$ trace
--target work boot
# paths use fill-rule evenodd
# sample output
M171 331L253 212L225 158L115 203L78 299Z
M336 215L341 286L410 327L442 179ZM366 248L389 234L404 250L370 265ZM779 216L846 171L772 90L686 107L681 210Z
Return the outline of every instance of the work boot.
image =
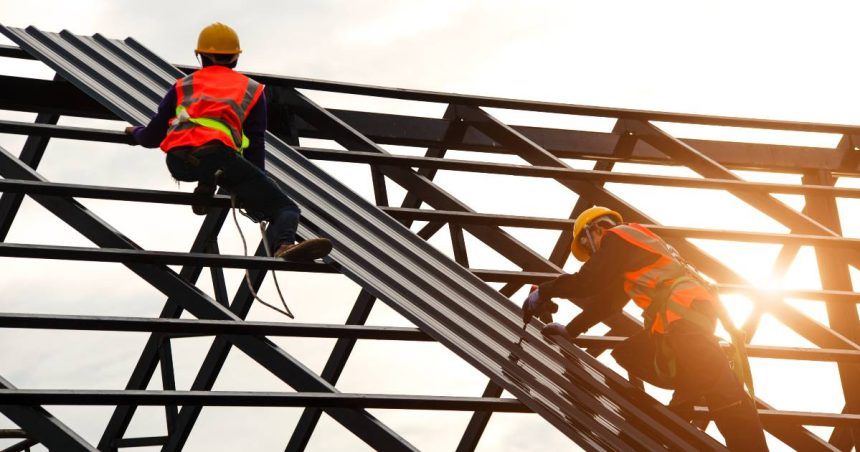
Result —
M292 261L312 261L316 259L321 258L329 254L332 249L332 244L328 239L322 238L317 238L291 244L284 243L274 252L274 257Z
M206 185L201 182L199 182L193 193L197 196L201 197L205 197L212 198L216 190L216 186L212 185ZM206 215L208 210L208 206L195 204L191 206L193 211L196 215Z

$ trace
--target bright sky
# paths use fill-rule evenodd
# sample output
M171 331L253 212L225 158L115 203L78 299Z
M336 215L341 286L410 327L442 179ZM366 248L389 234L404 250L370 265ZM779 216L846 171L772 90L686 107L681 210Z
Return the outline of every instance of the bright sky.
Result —
M199 28L214 21L226 22L238 30L244 50L239 69L376 85L627 108L860 125L860 90L854 80L860 61L855 57L858 5L848 2L638 1L278 1L238 2L25 1L0 0L0 21L5 25L124 38L130 35L170 62L194 65L193 48ZM118 265L0 259L3 312L157 316L164 298ZM141 335L68 332L0 331L0 341L17 347L0 349L0 374L22 388L122 388L145 337ZM358 345L338 386L344 391L478 396L487 380L437 344L409 345L375 343ZM54 140L39 170L51 181L175 190L158 153L123 147ZM728 195L709 191L681 190L690 202L677 209L678 192L612 184L610 189L664 224L705 228L785 232L785 228ZM567 215L577 198L554 182L488 176L477 183L474 175L442 172L438 183L480 212L559 217ZM282 450L300 411L286 409L206 409L199 421L186 450L235 450L251 442L256 450ZM843 402L834 365L791 361L753 360L758 395L780 409L828 412L841 410ZM86 205L146 249L186 251L200 223L185 208L88 201ZM804 249L783 281L770 282L770 271L778 246L698 241L703 248L762 286L819 288L813 250ZM300 322L343 323L354 299L356 287L340 276L280 275ZM571 447L570 442L535 415L494 415L478 450L542 450ZM457 413L379 411L377 415L422 450L452 450L456 445L469 414ZM9 242L92 246L33 202L26 202L9 236ZM820 134L757 132L660 124L679 136L761 141L833 147L840 137ZM215 389L290 390L241 353L233 353ZM445 106L309 93L326 107L440 116ZM491 111L505 121L604 131L612 129L613 121ZM111 410L102 408L51 408L64 421L96 442ZM179 389L187 388L209 344L205 339L175 341ZM324 418L310 445L311 450L360 450L363 445L337 423ZM284 339L277 342L318 370L323 366L333 341ZM753 343L790 346L810 345L767 316ZM163 412L151 408L137 417L128 436L163 434ZM323 167L354 184L360 193L371 196L366 169L328 163ZM0 74L53 76L37 63L0 59ZM474 268L514 268L477 244L469 258ZM511 230L536 250L549 253L556 234ZM845 235L860 237L860 223L846 212L857 212L857 201L840 200ZM228 224L221 236L222 253L242 253L235 227ZM408 325L389 309L380 306L370 318L373 325ZM693 175L692 171L619 164L617 171ZM748 300L728 295L725 300L740 324L750 310ZM749 180L797 182L798 176L742 173ZM821 303L795 302L812 317L827 323ZM118 129L119 123L63 119L62 123ZM24 139L3 134L0 146L17 153ZM258 306L249 317L256 320L281 320ZM32 120L33 115L0 112L1 119ZM817 381L817 390L796 391L804 381ZM780 197L796 209L802 207L802 198ZM431 241L449 250L446 232ZM451 153L458 158L496 159L492 156ZM252 224L242 224L246 236L259 237ZM558 319L566 321L576 310L565 307ZM235 289L240 275L231 272L227 283ZM858 186L856 180L842 180L839 185ZM207 275L199 285L209 291ZM773 440L773 451L785 447ZM262 295L274 296L267 285Z

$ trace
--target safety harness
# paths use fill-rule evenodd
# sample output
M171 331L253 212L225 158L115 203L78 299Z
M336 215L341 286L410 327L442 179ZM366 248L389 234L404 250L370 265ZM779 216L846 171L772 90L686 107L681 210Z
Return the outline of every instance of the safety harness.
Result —
M656 350L654 368L659 378L672 381L677 373L677 365L675 355L664 335L654 331L654 326L658 319L665 332L669 325L669 311L707 332L713 331L716 323L710 317L672 299L672 295L681 284L692 283L702 287L709 293L717 317L731 337L730 354L733 370L739 381L746 386L748 392L754 399L754 385L745 346L746 340L744 332L737 329L725 309L714 286L702 277L697 270L688 262L670 245L640 225L626 225L657 240L663 249L659 250L640 242L634 243L638 246L671 259L672 263L684 270L682 275L661 281L650 298L650 304L643 310L644 327L654 340ZM626 240L631 241L625 234L617 234Z

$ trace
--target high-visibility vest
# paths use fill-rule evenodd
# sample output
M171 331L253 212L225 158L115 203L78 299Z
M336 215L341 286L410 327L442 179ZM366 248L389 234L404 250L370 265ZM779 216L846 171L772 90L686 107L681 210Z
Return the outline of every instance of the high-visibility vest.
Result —
M702 314L692 310L691 303L697 299L718 303L708 288L691 275L691 271L680 259L674 249L655 234L640 224L630 223L612 228L608 230L631 244L660 256L655 262L639 269L624 274L624 290L635 303L644 310L645 325L652 333L665 334L669 324L683 318L689 320L710 332L713 328L713 321Z
M186 146L195 147L214 141L219 141L241 153L248 145L248 138L243 134L242 126L248 114L263 93L263 85L226 67L214 65L206 67L178 80L176 84L177 101L175 117L171 119L167 134L160 147L166 152L173 148Z
M750 395L755 397L752 375L745 347L745 334L734 326L727 312L707 282L702 279L695 270L688 265L673 248L655 234L640 224L631 223L617 226L608 230L631 244L661 256L655 262L635 271L624 273L624 290L644 312L645 328L656 340L655 370L659 376L671 380L676 376L677 368L674 353L664 338L668 325L682 318L697 325L708 333L715 329L715 320L691 308L693 300L707 300L712 303L716 316L732 337L731 352L733 370L740 382L745 385Z

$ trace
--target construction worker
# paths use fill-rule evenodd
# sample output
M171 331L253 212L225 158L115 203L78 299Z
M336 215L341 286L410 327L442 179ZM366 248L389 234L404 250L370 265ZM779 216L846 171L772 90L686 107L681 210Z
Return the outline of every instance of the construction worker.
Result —
M546 336L560 335L572 340L599 322L620 311L631 298L644 310L644 330L623 342L612 353L617 362L634 376L657 386L675 390L669 408L688 420L692 419L694 405L704 400L729 449L741 451L766 451L767 447L760 420L752 400L748 395L713 333L719 313L725 313L710 285L669 245L648 229L638 224L623 224L621 214L607 208L596 206L586 210L575 219L571 249L573 256L584 263L577 273L563 275L539 286L529 294L523 306L524 313L538 312L555 297L587 301L582 312L566 325L550 323L541 331Z
M274 256L290 260L305 261L323 257L331 251L331 243L326 239L311 239L295 244L295 235L300 215L299 207L265 174L264 136L267 126L267 107L262 85L234 70L241 50L238 36L232 28L220 23L212 23L200 32L195 52L203 68L179 80L162 99L157 112L146 127L126 127L125 132L133 136L136 143L149 148L160 147L166 154L166 164L172 176L178 181L199 182L193 193L203 196L213 196L218 185L226 189L254 220L269 222L266 238ZM206 207L194 205L195 214L206 214Z

